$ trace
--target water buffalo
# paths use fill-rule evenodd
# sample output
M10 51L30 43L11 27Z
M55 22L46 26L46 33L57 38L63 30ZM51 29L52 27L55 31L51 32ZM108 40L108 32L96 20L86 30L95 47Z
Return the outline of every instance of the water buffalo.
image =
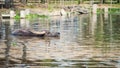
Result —
M13 30L12 35L23 36L38 36L42 37L45 36L46 31L45 33L45 31L39 32L32 31L30 30L26 30L18 29L14 31Z
M29 30L17 29L18 30L14 30L12 33L12 35L21 36L32 36L45 37L45 36L48 37L59 37L60 35L60 33L58 32L52 32L44 30L40 32L38 31Z
M60 33L58 32L50 32L46 33L46 36L49 37L59 37L60 35Z

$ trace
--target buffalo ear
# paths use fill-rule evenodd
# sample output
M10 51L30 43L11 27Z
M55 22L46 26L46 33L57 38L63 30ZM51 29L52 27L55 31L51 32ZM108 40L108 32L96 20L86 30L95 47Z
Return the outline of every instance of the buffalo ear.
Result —
M46 31L46 34L50 34L50 32L48 31Z

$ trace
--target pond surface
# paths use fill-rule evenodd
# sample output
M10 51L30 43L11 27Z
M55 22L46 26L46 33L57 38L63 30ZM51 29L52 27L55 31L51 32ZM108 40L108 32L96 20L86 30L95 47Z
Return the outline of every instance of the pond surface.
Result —
M93 14L86 14L84 15L75 15L68 17L58 16L54 16L50 17L47 19L37 19L29 20L23 19L17 20L17 21L13 19L7 20L1 20L0 25L0 68L120 68L120 15L116 14L108 15L110 14L97 14L99 15ZM11 35L12 30L13 31L17 29L31 29L37 31L45 30L49 30L51 32L60 32L60 37L37 37L19 36L15 36Z

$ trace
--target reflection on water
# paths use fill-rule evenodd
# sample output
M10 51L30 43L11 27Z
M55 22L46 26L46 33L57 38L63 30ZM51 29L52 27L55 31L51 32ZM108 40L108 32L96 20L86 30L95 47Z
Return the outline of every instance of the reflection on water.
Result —
M10 37L9 36L10 32L9 28L10 30L9 26L9 22L5 22L5 41L6 47L5 51L6 49L5 54L5 68L8 68L9 66L8 67L9 63L9 58L10 54L9 56L10 46Z
M86 14L88 15L84 15L76 16L76 15L69 17L61 17L57 16L51 17L48 19L41 19L29 20L25 19L17 20L12 19L5 21L7 20L2 21L2 23L0 23L0 60L0 67L6 68L11 67L19 67L24 68L29 67L34 68L38 67L38 68L42 67L55 68L94 68L102 68L100 67L107 68L119 68L120 66L120 55L119 51L120 47L120 26L119 28L120 20L120 15L116 15L100 14L99 15L93 14ZM12 36L10 33L16 29L32 29L38 31L44 30L48 30L51 32L60 32L60 36L59 38L55 37L56 38L50 37L46 37L42 38L36 37L28 37Z

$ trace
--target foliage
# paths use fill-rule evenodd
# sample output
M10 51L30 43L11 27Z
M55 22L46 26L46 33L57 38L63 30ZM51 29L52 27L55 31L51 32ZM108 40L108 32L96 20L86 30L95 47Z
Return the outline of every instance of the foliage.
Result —
M116 13L120 13L120 8L110 8L109 11L109 13L113 14Z
M48 18L48 16L44 15L32 14L30 14L25 16L27 17L25 18L29 19L40 18Z
M109 8L108 11L109 14L114 14L118 13L119 15L120 11L120 8ZM97 14L104 13L104 9L97 9Z
M45 1L46 0L41 0L41 4L42 2L44 5Z
M55 62L55 60L53 59L43 59L45 60L41 60L41 62Z
M15 17L13 17L17 20L20 19L20 14L17 13Z
M51 13L53 10L53 6L49 4L48 9Z
M27 7L32 8L36 7L31 3L27 5Z
M80 0L78 0L78 4L80 4Z
M104 13L103 9L97 9L97 14Z
M42 18L48 18L48 16L44 15L32 14L30 14L25 16L27 17L25 18L29 19ZM17 20L21 19L20 18L20 14L16 14L16 16L14 18Z

